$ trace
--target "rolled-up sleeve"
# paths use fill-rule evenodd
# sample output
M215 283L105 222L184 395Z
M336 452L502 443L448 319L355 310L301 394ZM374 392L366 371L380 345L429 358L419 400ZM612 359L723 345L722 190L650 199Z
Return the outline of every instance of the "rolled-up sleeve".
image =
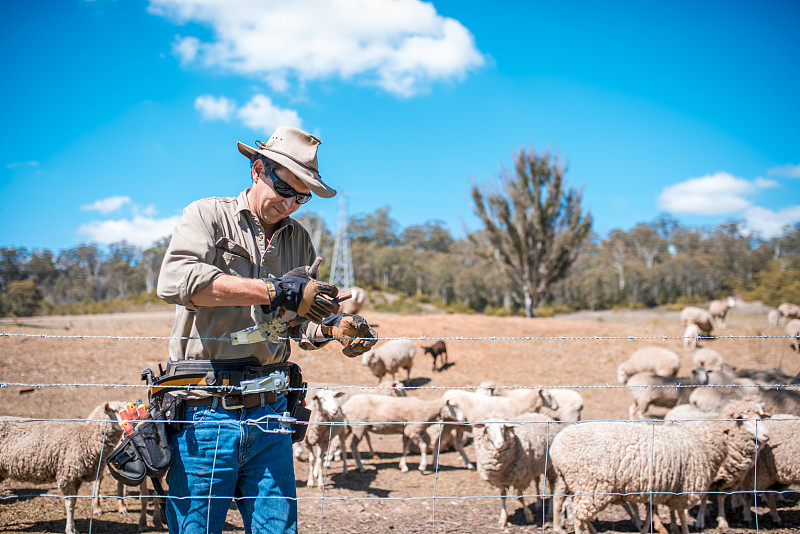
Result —
M200 207L201 200L191 204L185 209L182 217L177 224L162 263L157 284L157 295L168 303L182 305L190 311L198 310L191 301L191 297L199 290L209 285L213 279L222 274L222 270L213 264L216 252L215 247L215 230L212 223L203 217L204 210Z

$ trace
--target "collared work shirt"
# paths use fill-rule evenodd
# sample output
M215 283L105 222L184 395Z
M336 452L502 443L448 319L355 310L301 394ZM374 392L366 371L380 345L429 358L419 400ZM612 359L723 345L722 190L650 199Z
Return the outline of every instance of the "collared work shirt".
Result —
M161 267L157 287L157 295L167 302L176 304L176 314L169 346L170 359L222 359L256 357L263 364L283 362L289 358L289 340L278 342L267 341L251 344L235 345L229 340L214 338L228 338L231 333L274 318L275 313L264 313L260 306L231 306L197 307L191 302L192 294L209 285L220 274L252 278L278 277L296 267L312 264L316 254L310 236L300 224L288 217L282 221L269 242L259 219L249 208L246 189L237 197L215 197L198 200L187 206L175 229ZM300 346L305 349L319 348L308 340L317 326L307 321L301 329L303 336Z

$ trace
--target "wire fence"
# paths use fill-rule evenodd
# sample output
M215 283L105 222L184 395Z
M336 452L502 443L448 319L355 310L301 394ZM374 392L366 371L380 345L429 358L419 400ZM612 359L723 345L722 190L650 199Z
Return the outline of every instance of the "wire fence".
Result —
M759 479L759 468L763 477L774 476L774 465L763 464L765 449L774 438L763 427L776 428L775 436L784 434L777 425L784 424L794 429L799 420L783 416L770 417L767 422L751 415L743 418L715 418L709 413L709 418L684 415L670 421L657 418L640 420L613 418L594 419L590 421L522 419L513 421L514 428L527 427L544 427L544 443L549 443L565 428L592 425L625 425L628 431L619 433L617 439L621 445L630 445L632 429L647 427L651 438L638 458L648 476L639 481L642 487L635 490L606 487L601 491L586 491L593 486L568 486L560 491L553 479L524 486L516 497L524 499L548 499L564 497L574 508L569 521L581 522L580 512L587 502L608 504L637 503L645 505L646 513L655 513L659 504L666 504L675 509L719 496L731 497L738 496L747 497L758 511L759 496L767 497L767 504L773 506L775 496L789 496L794 493L790 486L800 484L800 480L775 480L771 486ZM488 429L504 425L494 417L467 416L455 401L453 418L448 420L403 418L378 420L309 421L309 427L318 427L331 438L341 429L372 428L392 426L404 429L415 426L422 427L428 436L434 460L431 469L434 476L432 493L421 495L370 495L368 491L353 491L346 495L329 493L334 486L332 472L338 462L330 459L338 447L343 458L347 458L348 444L330 438L323 453L322 474L323 485L318 495L300 495L294 498L299 502L318 501L320 505L319 532L325 532L325 504L354 502L409 503L419 502L430 503L430 532L446 532L442 517L437 517L437 502L454 501L476 502L499 499L499 491L461 495L436 491L441 474L439 456L452 450L457 430L472 431L472 456L478 463L478 470L482 473L478 441L492 443L492 438L503 439L502 432L488 436ZM671 458L660 434L662 429L679 422L706 426L725 422L741 426L748 422L754 423L750 431L752 450L745 451L740 484L725 487L712 479L706 487L660 487L664 477L656 471ZM705 384L683 383L634 385L606 383L602 384L534 385L493 384L490 391L480 384L452 385L408 385L402 389L412 392L433 391L437 393L451 391L471 393L482 391L485 398L524 393L545 390L570 390L587 393L598 390L676 391L701 389L725 391L733 389L755 394L768 390L796 393L800 384L788 380L754 384ZM568 342L589 341L596 342L626 340L685 340L684 336L625 335L621 336L511 336L387 337L382 340L405 339L425 342L442 340L462 342L491 341L510 341L529 342L562 341ZM70 382L41 382L13 379L11 369L4 369L0 389L12 387L41 389L62 388L143 388L143 384L109 383L74 380ZM103 494L100 490L101 470L99 464L90 494L25 493L19 490L12 495L0 496L0 505L5 506L18 501L39 497L59 499L92 499L94 513L96 497L113 498L116 494ZM168 340L173 338L160 336L88 335L62 335L1 332L0 337L81 340ZM360 393L379 393L386 399L396 392L396 385L311 385L307 391L345 392L351 396ZM109 421L102 419L28 417L0 418L1 424L36 425L95 423L108 426ZM736 342L755 340L794 339L792 335L751 335L697 336L698 340L728 340ZM569 467L550 457L550 448L544 445L540 453L544 455L539 475L546 479L545 474L555 465L557 475ZM542 506L542 512L536 520L542 533L550 529L554 518ZM236 386L202 386L211 393L236 391ZM264 432L274 432L252 421L238 421L230 424L256 426ZM477 478L476 474L459 465L450 465L452 469L465 470L464 477ZM754 531L762 530L759 515L755 514ZM631 509L627 508L633 522L641 521ZM596 444L586 443L582 451L591 451ZM182 420L185 425L205 424L189 420ZM423 439L417 443L421 453L426 444ZM199 386L193 385L176 389L197 390ZM619 476L618 472L608 472L609 478ZM313 472L313 466L308 464L309 478ZM379 469L390 469L382 462ZM800 462L800 447L795 462ZM169 499L169 495L156 495L160 498ZM230 340L230 338L209 338L216 340ZM183 340L198 339L184 336ZM139 498L129 495L123 499ZM772 461L776 461L774 454L770 454ZM479 436L477 429L485 433Z

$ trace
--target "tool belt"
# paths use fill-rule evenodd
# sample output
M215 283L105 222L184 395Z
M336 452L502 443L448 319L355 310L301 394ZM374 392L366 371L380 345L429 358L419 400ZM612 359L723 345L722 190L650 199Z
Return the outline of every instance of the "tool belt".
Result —
M138 486L149 475L154 481L166 473L172 462L172 450L167 433L167 425L160 402L152 402L148 409L151 418L137 422L135 430L124 438L122 442L110 453L106 461L110 472L115 479L127 485Z

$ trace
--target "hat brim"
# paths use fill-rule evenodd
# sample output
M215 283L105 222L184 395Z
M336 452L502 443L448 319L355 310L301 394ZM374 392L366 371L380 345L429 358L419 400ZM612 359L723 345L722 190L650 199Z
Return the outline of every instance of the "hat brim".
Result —
M237 146L240 153L252 161L257 155L262 155L290 170L299 179L308 186L311 191L318 196L324 198L331 198L338 194L336 190L326 185L321 179L319 173L307 167L296 162L286 155L273 151L268 148L258 150L241 142L237 142Z

